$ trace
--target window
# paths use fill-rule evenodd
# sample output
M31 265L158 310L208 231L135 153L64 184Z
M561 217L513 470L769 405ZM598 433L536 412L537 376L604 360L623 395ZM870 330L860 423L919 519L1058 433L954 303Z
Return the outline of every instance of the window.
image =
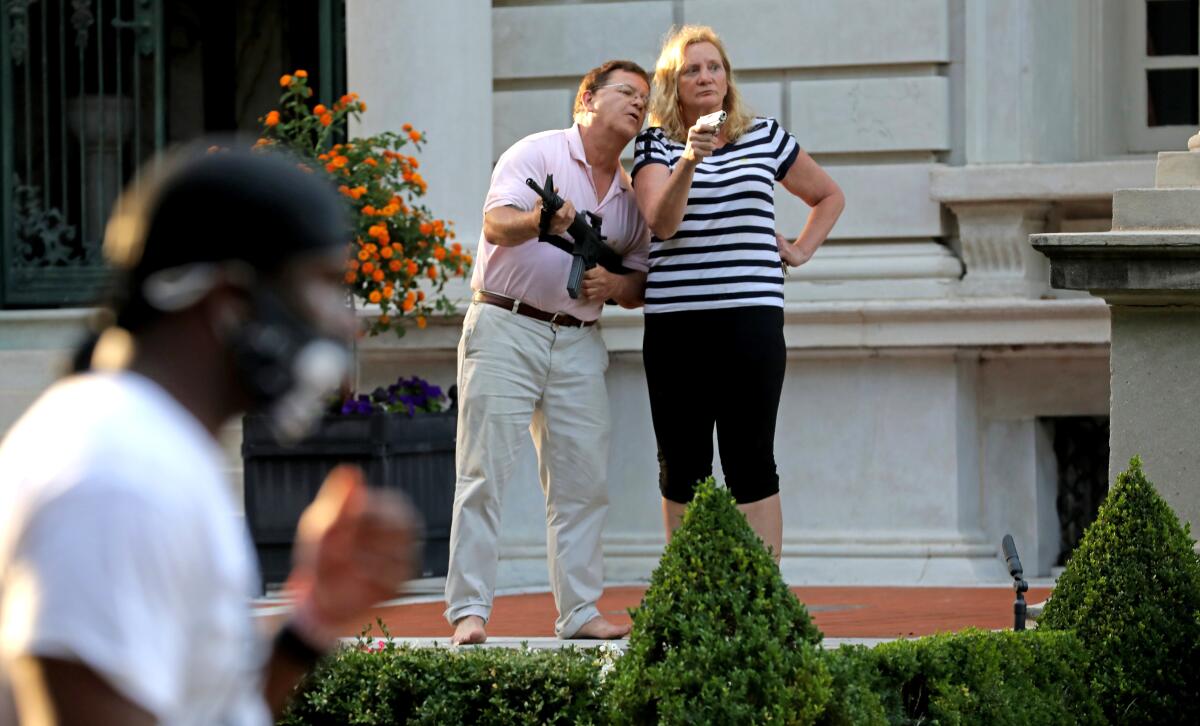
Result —
M1127 123L1130 151L1186 150L1186 140L1200 129L1200 0L1141 0L1131 4L1132 16L1129 23L1129 88L1133 95Z

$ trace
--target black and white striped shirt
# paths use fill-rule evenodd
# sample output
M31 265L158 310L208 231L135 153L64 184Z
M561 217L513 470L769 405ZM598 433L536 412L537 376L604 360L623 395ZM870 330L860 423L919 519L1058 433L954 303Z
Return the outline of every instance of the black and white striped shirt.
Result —
M771 118L756 117L749 130L735 142L717 149L697 166L682 221L672 239L651 238L645 312L650 313L760 305L783 307L783 275L775 235L774 212L774 182L783 178L800 152L796 139ZM650 127L637 136L632 173L635 185L638 172L649 164L662 164L673 170L686 146L667 137L660 127Z

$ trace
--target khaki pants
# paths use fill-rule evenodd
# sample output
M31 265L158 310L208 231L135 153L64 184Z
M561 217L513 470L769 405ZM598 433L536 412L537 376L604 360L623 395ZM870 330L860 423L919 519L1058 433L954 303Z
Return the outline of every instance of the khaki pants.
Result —
M445 614L451 624L468 615L490 617L498 560L501 502L527 431L531 433L537 450L540 479L546 503L549 580L559 614L554 629L559 638L571 638L581 626L599 614L596 603L603 590L602 530L608 506L606 472L609 444L609 409L604 374L608 364L608 355L596 326L580 328L554 326L492 305L474 302L467 312L458 351L459 405L456 460L457 480L450 539Z

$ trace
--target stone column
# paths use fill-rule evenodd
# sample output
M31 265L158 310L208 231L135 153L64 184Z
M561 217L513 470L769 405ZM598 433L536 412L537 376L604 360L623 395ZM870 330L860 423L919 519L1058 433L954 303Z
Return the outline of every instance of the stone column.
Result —
M1159 154L1155 189L1121 189L1114 194L1112 232L1033 235L1033 246L1051 260L1051 283L1056 288L1086 290L1104 298L1110 307L1112 320L1110 449L1109 476L1112 482L1133 455L1142 456L1148 476L1184 521L1190 521L1193 533L1200 531L1200 408L1195 404L1200 383L1200 152L1165 152Z
M406 122L427 133L428 143L419 155L421 173L430 186L424 201L435 216L453 221L460 242L473 248L482 228L482 207L492 168L492 7L483 0L457 0L453 2L426 2L422 0L348 0L346 14L348 87L369 104L360 127L351 129L351 135L367 135L389 130L398 132Z

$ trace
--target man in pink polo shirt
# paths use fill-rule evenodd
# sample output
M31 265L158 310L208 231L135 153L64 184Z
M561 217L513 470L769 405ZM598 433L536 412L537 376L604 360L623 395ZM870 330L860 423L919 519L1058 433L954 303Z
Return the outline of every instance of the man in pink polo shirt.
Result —
M473 302L466 315L458 352L459 404L456 487L446 592L446 617L455 628L454 644L483 643L491 612L498 558L501 497L516 466L516 457L528 431L534 438L547 511L549 578L559 615L554 628L558 638L621 638L630 630L602 618L595 604L603 590L602 530L607 510L607 461L609 450L609 411L605 377L609 356L595 324L607 299L632 309L643 304L650 234L639 212L628 176L619 163L621 152L643 127L650 81L643 68L629 61L609 61L586 74L578 88L572 128L529 135L504 152L496 165L484 207L484 224L472 280ZM632 272L620 276L597 266L585 273L580 297L572 300L566 289L572 257L552 244L538 241L542 201L524 182L529 177L541 183L549 173L565 205L550 221L549 234L564 235L578 208L600 215L605 239Z

